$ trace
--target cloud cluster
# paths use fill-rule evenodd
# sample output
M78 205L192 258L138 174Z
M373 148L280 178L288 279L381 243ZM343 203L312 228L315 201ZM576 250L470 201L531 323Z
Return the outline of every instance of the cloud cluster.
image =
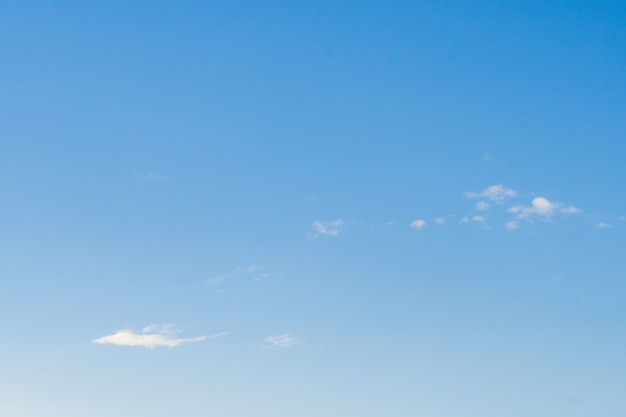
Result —
M519 205L511 207L507 211L514 214L517 219L531 220L537 218L545 220L549 220L555 213L572 214L577 214L582 213L582 210L573 206L563 207L561 203L549 201L546 197L536 197L531 202L530 206Z
M566 206L559 202L551 201L544 196L539 196L532 199L530 204L518 204L510 207L505 211L515 217L506 222L504 227L508 232L519 228L522 222L531 222L538 220L547 222L552 220L557 215L572 215L584 213L582 209L574 206ZM507 200L518 198L518 193L514 189L506 187L501 184L489 186L481 192L464 192L465 198L482 198L493 202L498 205L504 205ZM479 201L475 206L475 212L487 212L492 206L486 201ZM486 217L473 215L472 220L480 219L479 222L486 222ZM465 217L462 222L468 222L471 217Z
M179 338L175 336L179 333L174 329L174 325L151 325L143 328L141 332L137 333L133 330L121 330L107 336L92 340L93 343L100 344L111 344L121 346L134 346L150 348L161 347L175 347L183 344L203 341L218 338L227 334L223 332L208 336L201 336L189 338Z
M557 201L550 200L543 196L534 196L528 203L523 201L524 196L519 194L516 190L501 184L495 184L487 187L480 192L467 191L462 194L468 199L480 199L475 204L473 210L460 217L460 223L471 224L481 224L483 228L491 228L488 216L491 220L491 212L496 211L495 216L509 215L509 219L501 219L504 229L508 231L519 229L523 224L538 221L549 222L558 217L565 217L583 214L583 210L573 205L565 205ZM331 222L316 221L312 225L316 232L312 236L313 238L323 235L337 236L342 233L343 221L338 220ZM451 213L444 217L435 217L430 219L418 218L409 223L410 228L420 231L430 225L445 225L450 218L455 218ZM599 228L604 229L612 227L607 223L601 222L594 225ZM620 220L625 221L626 217L620 216Z
M559 202L552 201L543 196L533 197L529 204L518 204L507 207L504 211L514 217L504 223L504 227L508 232L519 228L523 222L532 222L538 220L549 222L557 215L566 216L580 214L584 211L574 206L566 206ZM478 192L468 191L463 194L467 199L483 199L475 204L473 211L461 218L460 223L476 223L481 224L486 228L490 228L487 219L487 212L492 209L492 203L497 207L505 206L511 200L519 199L518 191L500 184L487 186L483 191ZM423 219L418 219L410 222L410 227L417 230L422 230L428 223ZM434 218L433 223L442 225L446 223L446 217ZM596 226L600 228L607 228L611 225L599 222Z

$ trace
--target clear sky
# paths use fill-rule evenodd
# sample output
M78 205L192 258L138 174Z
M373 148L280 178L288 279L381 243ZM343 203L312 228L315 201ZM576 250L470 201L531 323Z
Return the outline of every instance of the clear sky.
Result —
M315 1L4 1L0 5L0 415L15 417L244 417L392 416L397 417L623 417L626 413L626 164L626 3L618 1Z

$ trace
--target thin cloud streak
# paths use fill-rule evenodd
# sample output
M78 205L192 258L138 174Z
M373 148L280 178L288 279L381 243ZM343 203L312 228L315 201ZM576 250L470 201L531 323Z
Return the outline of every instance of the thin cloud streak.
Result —
M152 325L142 328L141 334L129 329L117 331L111 335L92 340L92 343L99 344L110 344L120 346L128 346L145 347L151 349L157 347L174 347L188 343L192 343L215 339L225 336L228 332L222 332L207 336L200 336L188 338L177 338L175 334L179 333L173 330L174 325Z

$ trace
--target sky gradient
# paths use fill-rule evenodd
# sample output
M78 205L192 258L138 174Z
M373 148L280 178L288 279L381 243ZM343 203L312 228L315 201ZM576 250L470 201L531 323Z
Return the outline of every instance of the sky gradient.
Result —
M626 4L622 2L394 1L245 2L8 1L0 3L0 284L0 414L14 417L319 416L528 417L625 416L626 379L626 255Z

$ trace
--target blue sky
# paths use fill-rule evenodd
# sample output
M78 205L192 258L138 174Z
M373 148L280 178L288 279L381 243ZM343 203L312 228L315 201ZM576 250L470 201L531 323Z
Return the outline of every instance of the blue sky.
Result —
M495 417L622 416L626 413L625 317L626 135L626 7L621 2L373 2L127 2L5 1L0 6L0 176L1 180L0 253L0 414L17 417L132 416L353 416Z

